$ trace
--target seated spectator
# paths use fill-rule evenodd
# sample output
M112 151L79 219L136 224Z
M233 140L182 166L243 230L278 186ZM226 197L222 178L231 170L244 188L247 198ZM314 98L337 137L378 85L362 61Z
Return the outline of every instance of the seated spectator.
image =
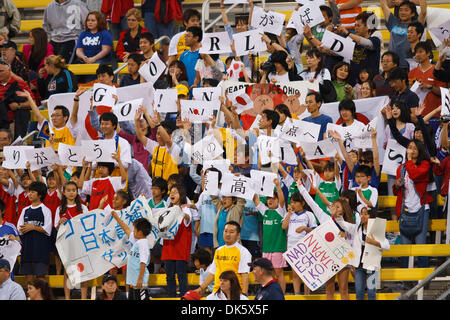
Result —
M26 300L26 296L24 291L20 284L19 284L10 279L11 267L9 262L5 259L0 259L0 300Z
M76 54L80 62L89 64L106 62L111 60L112 56L111 52L113 47L113 41L110 33L106 28L106 22L102 15L98 12L92 12L87 15L85 22L85 31L82 32L78 38L76 49Z
M219 278L220 282L220 287L216 292L212 293L206 297L206 300L248 300L247 296L242 294L242 289L239 283L239 280L235 272L231 270L226 270L220 274Z
M53 47L48 41L47 34L43 28L33 28L29 34L30 44L25 44L22 50L25 60L27 63L30 70L37 72L44 67L44 62L45 58L53 54Z
M116 49L116 54L120 61L126 62L130 54L140 52L139 44L140 34L150 31L140 26L140 22L142 21L142 16L141 11L135 8L132 8L127 12L126 17L127 17L128 29L121 32L119 38Z
M38 84L39 92L42 99L47 99L54 94L72 92L76 92L78 87L77 82L77 77L68 69L65 60L60 56L52 55L45 58L44 63L44 68L39 71L39 75ZM47 77L45 78L45 73L47 73Z
M360 91L360 98L355 98L358 99L364 99L374 97L376 96L376 87L373 81L366 81L362 83Z
M30 301L31 300L54 300L53 294L48 282L45 280L39 279L35 279L27 283L27 293Z
M353 99L354 97L353 93L353 89L349 82L351 75L351 69L349 64L345 62L338 62L333 69L332 78L333 79L332 83L337 94L337 101L341 101L345 99Z
M295 70L289 68L287 61L288 55L285 51L277 50L271 55L270 64L269 66L274 66L269 69L263 68L263 72L262 77L260 83L265 83L267 82L276 84L279 83L286 83L292 81L300 80L301 78Z
M21 19L21 15L19 11L13 1L9 0L3 0L0 9L0 32L6 34L9 38L13 38L20 30Z
M406 56L405 56L407 61L409 65L409 70L411 70L417 67L419 63L415 60L414 55L415 57L415 47L421 40L422 36L424 32L424 27L421 23L416 21L417 22L413 22L408 25L407 34L407 40L409 44L409 48L407 49Z
M84 29L83 24L89 12L84 1L78 0L54 0L45 8L44 13L42 26L49 36L51 40L50 42L53 46L55 55L61 55L69 65L71 64L75 55L76 42L80 34Z
M141 65L144 61L144 56L140 54L136 53L129 54L127 59L128 65L127 64L128 71L130 73L123 75L119 85L121 87L138 84L142 82L142 79L139 73L139 70Z
M13 78L28 82L29 78L29 71L25 62L22 57L17 48L17 44L9 39L1 47L1 56L2 60L10 65Z
M114 40L118 40L121 31L126 29L127 27L126 13L132 8L134 7L134 0L103 0L101 7L101 12L106 18L109 23L109 29Z
M127 299L126 295L122 292L120 290L118 285L118 281L116 276L108 273L106 274L105 274L102 280L102 293L95 299L98 300L127 300Z
M395 52L387 51L382 54L381 61L382 73L375 75L373 79L376 86L376 96L391 95L395 92L389 83L388 78L390 74L393 70L399 66L399 56Z
M361 99L361 91L362 83L369 81L373 83L372 81L373 79L373 74L370 69L366 68L362 68L359 72L357 79L357 83L353 88L354 95L355 99Z

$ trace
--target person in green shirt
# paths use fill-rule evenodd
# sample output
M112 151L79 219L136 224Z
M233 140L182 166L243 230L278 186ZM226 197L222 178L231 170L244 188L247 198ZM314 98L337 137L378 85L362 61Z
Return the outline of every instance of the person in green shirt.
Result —
M151 208L157 208L155 209L163 208L167 207L167 203L165 201L165 195L167 195L168 189L167 181L160 177L158 177L152 180L152 197L149 201L148 203Z
M277 177L274 181L276 188L272 197L267 197L267 206L260 201L259 196L255 193L253 200L258 212L258 216L262 219L263 226L262 235L263 239L262 244L262 257L270 260L274 266L274 269L279 283L284 293L285 293L286 285L283 268L287 266L286 261L284 259L283 254L287 249L287 239L286 232L282 227L282 221L286 213L284 208L285 204L285 199L278 179Z
M332 76L332 83L336 91L337 95L337 101L341 101L347 99L354 99L353 87L351 86L350 81L351 73L350 64L342 61L336 64L333 69Z

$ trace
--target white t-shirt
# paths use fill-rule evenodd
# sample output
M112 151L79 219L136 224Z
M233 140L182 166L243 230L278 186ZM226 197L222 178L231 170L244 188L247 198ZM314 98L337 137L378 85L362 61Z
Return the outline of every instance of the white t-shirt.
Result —
M288 83L289 81L289 73L287 72L283 75L279 75L275 73L270 73L268 76L268 82L272 83L272 79L274 79L277 81L275 82L276 84L283 83Z
M404 183L404 200L405 206L409 211L413 212L417 212L419 211L421 207L421 203L420 198L415 189L413 180L409 177L408 171L405 172Z
M324 68L319 72L319 73L315 79L315 73L317 72L309 72L305 70L300 75L303 79L304 80L312 80L316 79L322 85L324 80L330 80L331 82L331 75L328 69Z
M289 224L287 232L287 245L288 249L295 246L297 243L307 235L306 231L299 232L301 233L296 232L296 229L301 226L306 226L309 228L317 227L316 220L313 213L305 210L300 214L293 212L290 217ZM287 218L287 214L283 219L283 222Z
M206 298L206 300L228 300L225 294L221 291L217 291L217 292L209 294ZM240 294L240 300L249 300L248 297L242 294Z

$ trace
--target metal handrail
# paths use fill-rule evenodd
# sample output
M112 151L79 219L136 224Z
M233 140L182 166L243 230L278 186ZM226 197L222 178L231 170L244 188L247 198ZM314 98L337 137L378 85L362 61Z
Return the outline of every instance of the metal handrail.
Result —
M116 69L114 70L114 74L117 74L118 73L125 68L128 64L128 62L125 62L125 63ZM170 42L170 37L169 37L165 35L163 36L162 37L158 38L154 44L155 47L160 41L167 38Z
M396 298L396 300L409 300L413 295L427 284L433 280L433 278L434 278L448 267L450 266L450 258L448 258L445 263L441 265L436 269L427 277L423 280L419 281L417 285L411 289L406 293Z

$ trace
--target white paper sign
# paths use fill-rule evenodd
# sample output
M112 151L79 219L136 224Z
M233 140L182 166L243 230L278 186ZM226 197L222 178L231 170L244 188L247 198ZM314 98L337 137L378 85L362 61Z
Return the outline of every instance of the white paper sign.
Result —
M396 176L397 169L401 164L405 162L406 156L406 149L401 145L394 139L389 139L386 146L386 150L384 156L382 168L382 173L387 173L385 174Z
M132 101L123 102L119 103L113 107L113 112L117 117L119 122L124 121L134 121L134 119L136 112L142 104L143 99L141 97L140 99L130 100Z
M9 240L9 236L5 234L5 236L0 237L0 259L5 259L9 262L11 270L12 271L14 267L17 257L20 253L21 249L21 245L18 241L14 240Z
M269 197L273 197L274 193L275 185L274 181L277 177L276 173L269 172L256 170L250 170L250 176L253 182L254 190L256 194Z
M115 105L116 101L113 96L114 95L118 96L117 95L117 91L116 87L112 86L105 85L100 83L95 83L93 89L93 96L92 105L95 106L107 106L112 107Z
M215 171L208 171L205 176L205 180L204 191L206 195L218 195L219 189L218 187L219 183L219 173Z
M211 101L189 100L180 100L181 108L181 116L182 120L187 119L193 123L204 123L209 121L213 114L215 110L219 110L220 106L220 101Z
M26 162L28 161L24 150L33 149L35 148L32 146L6 146L3 148L3 152L5 159L2 164L2 167L9 169L21 169L26 168Z
M381 268L382 249L374 245L366 243L362 258L363 268L369 270L380 270ZM386 219L379 218L377 218L368 220L367 235L373 236L375 240L381 243L385 239L386 227Z
M288 249L283 255L285 259L308 287L312 292L321 287L328 280L348 264L353 264L356 259L352 248L343 238L339 236L339 229L333 221L330 220L320 225L307 235L294 246Z
M322 5L326 2L323 0L294 0L297 2L302 4L306 6L310 5L314 5L318 7L321 5Z
M281 138L296 143L303 141L306 142L314 142L318 141L321 126L317 124L310 122L300 120L292 119L292 118L285 122L282 129L282 133Z
M265 51L267 50L267 44L262 40L262 36L263 30L257 29L256 30L252 30L244 32L241 32L233 34L233 38L235 46L237 56L241 56L246 55L250 52L255 53Z
M326 139L316 142L300 142L300 144L305 153L306 158L310 160L313 159L318 159L325 158L334 157L337 151L335 146L331 140L332 139Z
M233 174L223 174L222 179L221 194L225 196L234 196L250 200L252 200L254 195L253 184L251 179L246 177L242 175L236 176Z
M154 109L160 113L176 112L178 111L177 102L178 97L177 93L177 89L155 89L154 100Z
M441 112L441 116L450 114L450 89L441 87L440 89L441 91L441 107L442 105Z
M324 21L324 18L319 6L320 5L314 4L307 4L309 5L305 5L298 9L296 15L297 13L299 21L303 26L306 25L312 27L321 23Z
M221 174L227 173L231 173L229 168L230 168L231 163L229 159L214 159L212 160L205 160L203 163L203 169L204 173L207 169L211 168L215 168L220 171L223 173Z
M271 33L277 35L281 35L285 18L286 15L272 11L267 12L263 9L261 7L255 6L253 12L251 19L251 26L256 29L261 29L265 32Z
M86 161L93 162L113 162L112 153L116 153L115 139L105 139L103 140L82 140L81 145L84 150L86 157Z
M218 101L220 96L221 96L221 88L219 87L205 87L201 88L193 88L192 93L193 93L193 97L195 100L206 101Z
M204 54L217 54L228 53L232 52L231 47L231 41L227 31L222 32L210 33L203 33L203 35L200 50L199 48L199 53Z
M201 140L194 144L192 150L192 157L196 162L201 163L206 160L212 160L223 154L224 150L217 140L213 135L207 135Z
M345 38L327 30L325 30L322 40L322 45L323 47L332 51L338 55L349 61L353 58L353 54L355 45L355 42L349 37Z
M280 147L279 138L271 136L261 135L257 139L257 145L259 152L261 164L265 165L269 163L273 163L280 162L281 155L280 152Z
M83 148L80 146L74 146L61 143L59 143L58 146L58 155L60 162L62 165L73 166L82 166L82 161L84 156L85 156Z
M30 163L30 169L33 171L44 167L51 166L56 163L59 164L59 159L53 148L54 147L48 147L44 148L37 148L29 149L25 150L25 154L27 158Z
M238 81L240 77L244 77L244 75L242 71L242 67L245 65L240 61L236 61L233 59L230 64L230 66L227 70L228 81L229 80Z
M450 20L447 20L446 22L436 27L429 28L429 31L435 35L439 40L441 43L445 41L444 40L449 38L450 36Z
M149 59L148 63L144 64L139 70L139 74L144 77L144 79L148 82L155 83L156 81L165 70L167 66L166 65L159 57L158 53L155 52L151 58Z

